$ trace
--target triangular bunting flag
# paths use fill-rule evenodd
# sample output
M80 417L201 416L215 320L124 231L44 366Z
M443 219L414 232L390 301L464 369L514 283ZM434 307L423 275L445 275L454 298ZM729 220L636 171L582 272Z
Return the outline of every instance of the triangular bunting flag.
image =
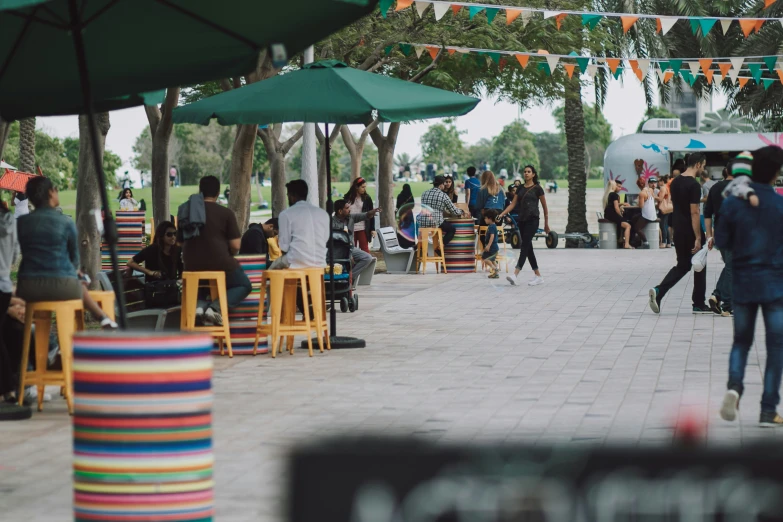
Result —
M547 64L548 62L550 72L554 72L560 59L560 57L556 56L547 56L546 58Z
M718 64L719 70L721 71L721 75L725 77L728 74L732 67L732 63L723 62Z
M449 55L451 55L455 54L456 50L457 49L448 49L447 51Z
M720 85L724 78L722 75L718 74L714 74L713 79L713 83L717 84L715 85Z
M588 67L590 60L591 59L587 58L579 57L581 58L576 58L576 61L582 73L588 72L587 71Z
M586 72L589 77L589 78L594 79L597 73L598 67L597 65L593 64L589 65L588 64L587 70Z
M634 72L640 82L644 80L644 73L639 69L635 69Z
M462 7L462 5L456 4L452 4L451 7L451 11L452 9L453 16L457 16L457 15Z
M615 79L619 79L622 74L624 70L623 67L619 67L614 71L613 75Z
M425 49L423 46L415 46L414 49L417 56L417 58L421 58L422 54Z
M506 21L507 25L510 25L517 18L522 14L522 10L514 9L506 9Z
M763 8L767 9L777 1L778 0L765 0L764 3L765 3L765 7Z
M699 62L688 62L687 64L689 68L692 75L697 75L699 71L700 67L700 66Z
M777 73L782 84L783 82L783 70L777 69L779 70L776 70Z
M438 21L448 12L450 5L445 3L443 4L433 4L434 13L435 15L435 19Z
M438 47L430 46L426 47L426 48L430 55L433 60L436 58L440 49Z
M560 14L558 11L549 11L545 10L544 12L543 10L543 17L544 19L548 19L556 16Z
M567 15L568 14L563 13L561 14L559 14L556 18L556 25L558 30L560 30L562 25L563 20L564 20Z
M635 72L638 70L638 62L636 59L632 59L627 61L632 70Z
M669 64L674 73L679 73L680 70L683 62L683 60L677 59L669 59Z
M529 59L529 55L517 54L515 56L520 65L523 69L527 67Z
M661 22L659 18L657 19L656 20L656 33L660 33L662 29Z
M576 64L564 64L564 67L566 71L569 78L570 80L573 76L573 74L576 67Z
M765 78L761 81L763 82L764 90L768 90L768 88L777 80L766 78Z
M699 28L699 21L694 18L690 18L689 21L691 28L692 32L694 35L698 32Z
M490 52L488 54L491 59L491 60L495 62L495 64L499 64L501 58L501 54L496 52Z
M695 77L691 72L691 71L686 69L681 71L680 70L680 75L691 87L695 82Z
M758 33L761 29L763 25L766 21L765 19L758 19L754 27L755 32Z
M656 72L660 82L663 82L664 78L664 72L659 69L657 69Z
M775 68L777 61L777 56L767 56L762 59L764 63L769 71L773 71Z
M733 20L729 19L721 19L720 22L723 33L725 36L728 31Z
M582 14L582 25L588 27L589 30L593 30L601 20L602 16L601 15L589 14Z
M754 29L756 24L756 19L738 19L739 23L743 33L746 39Z
M405 57L409 56L412 50L412 46L408 44L399 44L399 46L400 50Z
M543 70L546 74L547 76L551 76L552 72L547 63L545 62L541 62L537 64L537 66L539 70Z
M659 66L659 69L663 72L664 72L668 69L670 65L669 61L664 60L658 62Z
M737 57L735 58L731 58L730 61L732 65L732 68L738 71L742 68L742 65L744 61L744 57Z
M633 25L635 24L638 19L638 17L632 16L623 16L619 17L621 18L623 29L624 34L628 32Z
M423 15L427 8L429 7L430 3L421 1L416 1L415 4L416 9L419 16L419 17L423 17Z
M708 84L712 84L713 80L714 72L712 69L706 68L707 69L703 69L703 71L704 75L707 80Z
M650 60L648 59L640 59L636 60L638 64L638 69L644 74L642 75L646 77L648 73L650 65Z
M710 31L718 21L717 19L705 18L701 18L703 19L699 19L699 23L702 33L702 37L706 37Z
M663 73L663 81L664 83L668 83L674 75L673 71L667 71Z
M666 35L668 32L678 20L678 18L672 17L662 17L658 19L660 24L661 30L662 35Z
M470 6L469 9L469 19L472 20L476 15L477 14L485 9L485 7L481 6Z
M612 74L614 74L618 68L620 64L621 60L616 58L608 58L607 57L606 62Z
M397 4L395 10L395 11L399 11L407 8L411 6L412 5L414 0L397 0Z
M761 68L763 64L755 63L750 63L746 65L756 83L760 83L762 72Z
M709 58L705 58L707 59L700 59L699 62L700 66L702 70L705 74L706 76L707 71L710 70L713 60Z
M533 11L523 11L521 16L522 22L524 27L528 24L533 15Z
M737 78L736 83L738 83L740 87L740 88L744 88L747 83L748 83L749 79L748 77L740 77L742 78Z
M380 12L383 18L386 18L388 10L389 10L394 2L394 0L380 0L379 6L380 10Z
M390 54L393 49L394 46L393 45L389 45L384 48L384 53L387 57Z
M740 70L735 68L733 68L729 71L728 75L732 82L736 84L737 80Z
M499 11L499 9L493 8L487 8L486 10L487 20L490 25Z
M466 48L457 48L456 51L462 54L466 55L470 53L470 50Z

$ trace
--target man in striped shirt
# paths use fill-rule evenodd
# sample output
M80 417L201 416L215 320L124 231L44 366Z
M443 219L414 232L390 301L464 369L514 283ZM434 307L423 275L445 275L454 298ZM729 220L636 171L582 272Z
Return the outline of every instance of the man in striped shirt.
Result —
M443 241L444 245L449 243L453 238L455 234L455 230L453 225L445 220L444 215L444 210L454 215L465 216L467 215L455 206L444 190L445 186L445 176L439 175L434 178L433 187L424 192L421 197L421 211L417 218L417 223L419 228L440 228L443 233Z

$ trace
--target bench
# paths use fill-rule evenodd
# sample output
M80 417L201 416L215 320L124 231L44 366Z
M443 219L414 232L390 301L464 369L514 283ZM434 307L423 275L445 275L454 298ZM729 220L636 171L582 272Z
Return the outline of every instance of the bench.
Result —
M396 232L393 227L382 227L379 231L381 249L387 269L387 273L392 274L407 274L409 273L415 257L415 250L411 248L406 249L399 246Z

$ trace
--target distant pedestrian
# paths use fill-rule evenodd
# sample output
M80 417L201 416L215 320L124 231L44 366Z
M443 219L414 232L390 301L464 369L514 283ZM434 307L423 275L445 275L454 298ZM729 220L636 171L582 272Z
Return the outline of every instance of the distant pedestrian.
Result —
M456 188L454 184L454 181L451 175L445 175L445 192L455 205L458 201L458 197L456 192Z
M739 402L744 390L744 377L748 356L753 343L757 315L760 307L764 318L767 358L764 372L759 423L761 427L783 427L783 419L776 411L780 398L781 375L783 371L783 281L780 276L783 270L783 199L775 193L774 186L783 163L783 150L775 146L769 146L753 152L752 171L753 181L750 185L760 202L756 208L736 197L728 197L721 206L715 242L719 249L726 249L732 251L734 327L734 340L729 359L729 378L720 413L723 420L732 421L736 418Z
M350 207L350 214L367 214L374 209L374 205L373 200L367 192L367 181L359 176L352 184L345 197ZM352 240L361 250L369 254L370 250L369 245L370 240L376 235L374 218L368 218L363 221L357 221L355 225Z
M480 192L481 184L479 180L476 176L476 168L472 166L467 168L467 174L468 178L465 182L465 200L467 204L471 215L475 220L479 220L480 216L480 209L477 209L476 205L479 192Z
M671 182L671 194L673 209L672 215L674 231L674 239L677 264L668 273L660 284L649 291L649 305L654 313L660 313L661 303L667 292L692 270L691 257L702 248L703 241L699 207L701 196L701 187L697 179L706 166L706 156L702 153L692 153L689 157L686 170ZM694 273L694 287L692 295L692 309L694 314L712 313L705 303L707 267L701 271Z
M481 177L481 183L479 192L477 196L475 209L480 213L486 209L495 209L502 211L506 206L506 198L501 186L498 181L493 172L489 171L485 171Z
M120 211L135 211L139 206L138 202L134 199L132 191L130 188L124 188L119 203Z
M627 204L620 204L619 192L623 189L621 180L609 180L606 187L603 201L604 205L604 218L612 222L617 226L618 232L622 231L624 242L624 249L632 249L630 243L631 225L623 218L624 210Z
M708 245L712 250L714 242L714 231L718 225L720 210L724 199L723 192L734 178L733 171L750 170L752 159L742 158L732 160L724 170L724 180L715 183L710 190L704 206L705 229ZM708 304L713 312L717 315L728 317L732 315L732 253L728 248L722 248L720 253L724 263L724 267L719 277L714 291L708 300Z
M641 189L638 199L638 205L641 210L640 214L636 215L632 221L633 231L641 239L641 248L650 249L649 241L645 233L645 229L648 224L657 222L656 201L655 191L657 187L657 178L651 176L647 181L647 185Z
M670 186L669 184L670 176L665 175L660 178L658 185L659 187L658 200L659 198L658 215L660 230L660 248L671 248L671 237L669 223L672 209L671 205Z

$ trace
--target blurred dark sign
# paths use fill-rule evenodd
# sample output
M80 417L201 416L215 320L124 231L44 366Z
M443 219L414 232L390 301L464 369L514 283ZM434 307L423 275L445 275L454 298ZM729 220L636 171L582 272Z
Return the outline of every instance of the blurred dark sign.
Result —
M619 522L772 521L783 520L783 461L779 447L731 448L669 447L507 446L435 446L415 440L348 439L294 450L290 463L290 489L288 493L289 522L525 522L615 521Z

